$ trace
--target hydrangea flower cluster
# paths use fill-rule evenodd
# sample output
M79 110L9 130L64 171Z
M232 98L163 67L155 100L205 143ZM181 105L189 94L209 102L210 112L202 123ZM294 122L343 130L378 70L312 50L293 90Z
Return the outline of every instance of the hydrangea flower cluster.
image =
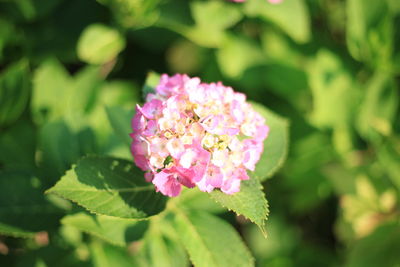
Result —
M262 116L254 110L250 104L246 102L245 94L235 92L231 87L224 86L221 82L215 83L201 83L200 78L191 78L186 75L177 74L171 77L164 74L154 92L147 95L146 102L142 108L137 104L135 116L132 120L132 144L131 149L136 165L144 171L146 180L153 183L158 191L167 196L176 196L180 194L182 185L191 188L197 186L201 191L210 192L216 187L226 194L232 194L239 191L241 181L249 179L246 170L254 171L255 165L258 161L263 150L263 142L269 131Z

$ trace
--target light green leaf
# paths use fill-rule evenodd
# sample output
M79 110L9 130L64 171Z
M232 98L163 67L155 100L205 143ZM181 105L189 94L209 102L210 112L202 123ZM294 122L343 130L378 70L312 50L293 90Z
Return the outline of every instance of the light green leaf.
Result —
M116 30L107 26L100 24L92 24L87 27L83 32L78 42L77 52L80 59L91 64L103 64L115 58L125 47L125 40L123 36Z
M377 145L377 152L378 160L385 171L388 175L394 185L400 190L400 166L399 162L400 154L400 140L397 140L397 142L395 141Z
M159 16L158 10L159 2L162 0L114 0L96 0L100 3L106 5L109 10L113 15L115 21L120 25L126 28L134 29L151 26L155 22Z
M131 142L131 137L130 139L129 135L132 131L131 126L131 119L133 118L134 112L135 111L130 110L126 110L120 107L116 106L114 107L106 107L106 112L110 123L116 134L118 134L120 138L124 141L127 146L130 146Z
M315 59L310 65L308 71L309 82L311 89L313 100L313 109L310 115L310 119L313 125L317 127L331 129L344 124L352 123L355 112L358 106L360 93L359 89L351 77L350 73L346 72L340 59L334 54L327 50L319 50ZM332 112L334 110L337 112Z
M145 100L147 96L147 94L151 93L155 93L155 89L158 84L160 80L160 75L157 73L152 71L148 73L145 83L142 88L143 98Z
M104 83L100 90L99 94L98 99L103 105L111 106L118 106L126 108L133 108L136 103L140 102L140 98L139 93L140 89L133 83L127 80L112 80Z
M69 75L62 65L56 59L50 59L41 64L35 73L33 81L33 92L31 106L33 117L36 123L42 123L47 120L54 118L62 114L68 102L66 101L69 90L72 84L72 81Z
M175 226L194 266L199 267L236 267L254 266L254 260L238 234L231 225L215 216L205 213L190 211L186 211L175 209L176 213Z
M197 188L192 188L188 189L184 189L181 193L181 194L177 200L179 204L184 206L189 209L193 210L197 210L204 211L210 213L221 213L225 211L225 208L214 200L213 198L210 198L210 195L205 193L201 191Z
M222 1L193 1L195 2L190 2L187 8L190 8L193 19L187 16L185 4L180 2L180 8L173 7L165 8L158 22L158 26L167 28L184 36L193 42L201 46L208 47L219 47L226 38L226 30L236 24L243 16L240 11L240 7L230 3L226 3ZM194 19L194 26L192 24Z
M17 120L20 116L24 110L28 102L29 97L30 93L30 79L28 69L28 65L26 61L22 61L13 64L9 67L0 74L0 124L1 126L10 124Z
M103 79L101 76L100 69L98 66L86 66L76 74L74 76L73 82L71 86L68 91L68 111L71 113L79 114L78 116L82 114L87 113L92 109L95 104L99 87L102 85Z
M185 267L189 265L189 261L185 250L181 243L178 241L177 236L176 229L172 226L170 222L164 218L161 220L152 220L150 228L146 233L142 246L138 253L134 256L140 266L147 267Z
M245 71L249 68L265 63L266 58L261 49L253 40L240 36L230 35L223 43L221 47L217 52L217 59L221 70L227 77L239 79Z
M191 11L197 27L202 28L208 28L208 30L223 29L229 28L239 21L242 17L241 13L237 6L226 3L219 1L209 1L205 2L195 1L191 3Z
M389 67L386 65L391 56L393 47L392 37L393 33L393 27L388 6L387 1L371 1L367 4L362 0L350 0L346 2L347 23L346 26L346 40L348 48L351 54L355 59L364 61L373 64L377 67L382 68Z
M68 199L82 206L93 213L123 218L134 219L145 219L160 212L164 209L167 198L160 194L155 192L154 186L144 180L143 173L130 162L125 160L96 156L89 156L83 158L71 169L66 173L56 185L47 191Z
M254 175L262 181L270 177L281 167L287 156L288 149L289 143L289 125L288 121L277 115L263 106L259 104L252 102L253 108L258 112L265 118L266 122L270 129L269 134L264 143L264 149L259 161L256 165Z
M395 118L397 109L399 104L398 93L394 80L386 73L375 73L371 79L367 88L365 96L361 104L356 123L357 129L362 136L372 141L376 141L377 134L385 136L391 136L393 124Z
M269 212L268 207L268 203L265 197L262 186L259 181L257 177L251 177L250 180L244 181L241 182L240 191L234 194L230 195L224 193L218 190L214 190L209 194L211 198L215 200L223 206L233 211L238 215L242 215L251 221L259 226L264 235L266 234L264 227Z
M246 14L252 17L260 17L265 20L270 21L278 26L297 42L302 43L308 42L311 36L310 25L310 16L304 0L285 0L278 4L271 4L264 0L253 0L251 1L247 1L245 5L245 10Z
M98 267L109 267L113 266L124 267L132 267L139 266L135 264L135 263L133 258L129 255L127 250L117 247L109 245L104 243L93 241L90 245L91 258L93 263L93 266Z
M112 244L120 246L124 246L133 241L140 239L147 228L147 221L140 221L130 220L106 216L89 214L82 212L65 216L61 221L62 224L74 227L82 231L98 237Z

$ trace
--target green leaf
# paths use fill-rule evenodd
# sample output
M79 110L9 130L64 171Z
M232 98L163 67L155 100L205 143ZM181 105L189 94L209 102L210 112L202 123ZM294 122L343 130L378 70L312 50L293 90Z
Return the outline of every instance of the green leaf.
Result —
M31 104L31 109L35 123L41 123L61 115L65 109L68 102L66 100L69 92L68 91L72 85L72 81L69 75L60 62L54 59L50 59L41 64L35 73L33 81L33 92Z
M72 163L76 161L79 157L79 143L77 139L74 135L72 131L64 121L60 120L58 121L48 122L40 129L40 133L39 146L43 153L41 161L45 163L44 165L50 166L59 174L60 174L66 171Z
M100 24L92 24L85 29L82 34L79 40L77 49L78 55L81 60L91 64L103 64L115 58L125 47L125 40L123 36L116 30L107 26Z
M346 266L352 267L365 266L380 266L384 267L395 266L400 262L400 254L398 253L400 249L400 227L398 222L395 223L385 224L380 227L371 234L364 238L357 241L350 250L348 257Z
M378 160L383 168L388 175L394 185L400 190L400 166L399 162L400 154L400 142L398 139L396 143L395 141L377 145L377 152Z
M5 171L0 173L0 233L18 237L30 237L37 232L50 229L58 225L58 219L61 212L48 202L44 197L40 187L40 180L27 173L20 171Z
M393 23L391 19L387 1L369 1L367 5L364 0L350 0L346 2L347 23L346 26L346 40L349 51L354 58L374 65L379 68L385 68L392 55L393 45Z
M209 194L211 198L215 200L223 206L233 211L238 215L242 215L251 221L259 226L264 235L266 234L264 227L269 212L268 207L268 203L265 197L262 186L256 177L251 177L250 180L244 181L241 182L240 191L234 194L230 195L224 193L218 190L214 190Z
M245 10L246 14L252 17L259 17L267 21L270 21L278 26L297 42L302 43L308 42L311 36L310 25L310 16L304 0L285 0L278 4L271 4L264 0L253 0L251 1L247 1L245 5Z
M399 104L399 94L395 82L388 74L376 72L371 79L367 88L366 93L360 107L356 123L357 129L362 136L372 141L376 141L377 135L390 136L392 132L393 123L396 116L397 109Z
M168 221L165 217L160 220L152 220L151 223L150 228L146 233L145 237L142 242L142 246L139 251L135 256L135 258L138 262L140 266L157 267L185 267L189 264L186 252L184 248L178 239L178 234L169 220Z
M191 7L192 15L198 27L205 27L221 29L225 29L231 27L241 19L242 15L239 9L235 5L231 5L223 2L211 1L204 2L196 1L191 3Z
M133 1L129 0L97 0L97 2L106 5L113 15L115 21L120 25L126 28L134 29L151 26L157 19L159 17L158 10L159 2L162 0L137 0Z
M183 2L179 4L179 8L175 7L164 8L158 22L158 26L167 28L180 34L197 44L204 47L218 47L227 39L226 30L236 24L243 16L238 6L230 3L225 3L222 1L193 1L188 4ZM186 9L190 9L193 19L187 16L188 10Z
M152 71L147 74L147 75L145 83L142 88L143 98L145 100L147 96L147 94L151 93L155 93L155 89L158 84L160 80L160 75L157 73Z
M133 108L136 103L140 102L140 98L139 93L140 89L132 82L127 80L112 80L104 83L100 90L99 94L98 99L102 104L110 107L117 106L127 108Z
M313 99L313 109L310 115L310 120L314 126L321 128L334 128L346 124L352 123L354 115L358 106L360 93L359 89L349 73L345 69L339 57L333 53L327 50L321 49L317 54L315 59L310 65L308 72L309 82ZM332 112L333 109L337 112Z
M167 198L160 194L155 192L154 186L144 180L143 173L129 161L112 158L96 156L89 156L81 159L76 166L67 172L56 185L47 191L68 199L82 206L93 213L123 218L134 219L145 219L160 212L164 209Z
M10 236L14 237L29 238L34 237L36 233L31 231L26 231L20 228L5 224L4 224L0 222L0 235Z
M147 221L137 221L118 218L100 215L95 215L82 212L66 216L60 221L65 225L74 227L82 231L98 237L112 244L120 246L124 246L133 241L140 239L147 228Z
M87 66L82 68L78 73L74 75L74 79L68 94L68 105L67 107L69 112L77 114L81 116L81 114L88 113L93 107L96 103L97 95L99 87L102 85L103 79L101 76L100 69L98 66Z
M187 208L193 210L197 210L204 211L210 213L221 213L225 211L225 208L223 207L212 198L210 198L210 195L205 193L201 191L197 188L191 188L189 189L184 189L181 193L181 194L177 200L177 202L178 200L180 205L182 205Z
M28 69L28 65L26 61L21 61L14 64L9 67L0 74L0 125L7 125L12 123L17 120L25 109L26 105L27 105L30 93L30 79Z
M94 241L90 245L91 258L93 262L93 266L98 267L107 267L114 266L123 267L127 267L138 266L134 263L134 259L128 254L128 251L118 247L113 246L99 242Z
M266 122L270 129L269 134L264 143L264 149L259 161L256 165L254 175L262 181L270 177L281 167L285 160L287 156L288 147L289 143L289 125L288 121L277 115L263 106L259 104L252 102L253 108L258 112L265 118Z
M221 267L225 266L230 267L239 266L237 267L254 266L254 260L238 234L231 225L215 216L205 213L190 211L185 211L176 209L176 215L175 226L183 244L188 252L193 265L199 267Z
M34 127L28 122L24 120L20 120L11 127L3 131L0 136L0 161L3 165L5 169L14 169L18 170L25 169L34 169L35 165L34 158L36 146L35 139L36 141L36 133Z
M265 63L265 56L262 51L253 40L246 38L242 36L234 35L230 35L223 43L220 48L217 52L217 58L221 71L228 77L237 79L241 77L244 72L249 68Z
M117 106L113 107L106 107L106 112L110 123L116 134L124 141L126 145L130 147L131 141L131 139L129 135L132 131L131 126L131 120L133 117L134 113L135 112L131 110L127 110Z

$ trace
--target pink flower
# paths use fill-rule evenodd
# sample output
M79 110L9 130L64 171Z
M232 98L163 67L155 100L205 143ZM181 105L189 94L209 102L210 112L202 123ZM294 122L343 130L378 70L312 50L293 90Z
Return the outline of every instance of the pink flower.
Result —
M135 115L132 120L132 142L131 149L136 165L146 172L145 177L146 181L153 183L158 191L165 195L172 197L179 195L183 186L190 188L196 186L202 191L210 192L216 188L227 194L232 194L239 191L241 181L249 179L247 170L253 171L263 151L263 143L268 134L269 130L263 117L255 111L247 101L244 94L234 92L231 87L227 87L220 83L202 84L199 78L191 78L186 75L177 74L171 77L165 74L161 78L154 94L149 94L143 107L137 106Z

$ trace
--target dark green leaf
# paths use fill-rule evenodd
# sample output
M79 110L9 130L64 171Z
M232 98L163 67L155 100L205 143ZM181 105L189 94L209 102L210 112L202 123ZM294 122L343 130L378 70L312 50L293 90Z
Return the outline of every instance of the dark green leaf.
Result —
M398 222L381 226L370 235L356 242L353 248L351 248L346 265L350 267L356 267L363 266L367 267L380 266L385 267L396 266L400 261L400 254L398 253L400 249L400 227Z
M129 135L132 131L131 126L131 119L133 118L134 112L135 111L127 110L117 106L114 107L106 107L106 110L109 121L116 134L120 137L122 141L124 141L127 146L130 146L131 142L131 137L130 139Z
M65 216L61 221L64 225L66 225L74 227L82 231L93 235L103 239L112 244L120 246L125 246L129 243L138 239L140 239L147 228L147 221L140 221L130 220L106 216L89 214L82 212L79 213Z
M26 61L20 61L20 62L13 64L0 74L0 125L7 125L17 120L25 109L26 105L27 105L30 93L30 79L28 71L28 65Z
M40 187L40 181L36 178L24 172L8 171L0 173L0 223L1 233L18 237L31 237L36 232L49 229L58 223L59 210L53 206L45 199Z

